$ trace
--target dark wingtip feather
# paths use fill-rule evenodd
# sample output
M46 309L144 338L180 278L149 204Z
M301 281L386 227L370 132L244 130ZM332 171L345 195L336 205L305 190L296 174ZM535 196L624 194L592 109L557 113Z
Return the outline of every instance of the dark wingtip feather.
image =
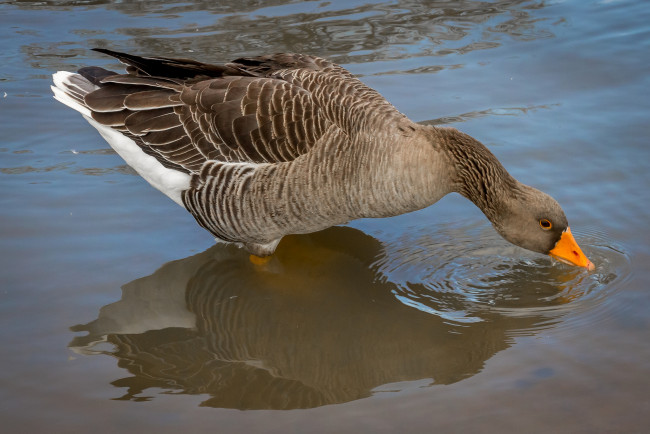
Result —
M155 60L158 59L151 59L124 53L102 48L92 48L91 50L117 58L120 62L129 66L136 68L136 70L140 71L148 75L153 75L148 71L161 62Z
M91 48L92 51L94 51L106 54L112 55L113 53L120 54L121 54L108 49L101 48L95 47L96 48Z
M78 73L95 85L100 85L101 81L106 77L116 75L116 73L112 71L107 70L100 67L92 66L90 67L85 67L78 70Z
M108 49L100 48L93 48L90 50L94 51L114 57L119 59L126 58L138 58L138 56L131 55L126 53L119 52Z
M199 76L216 77L221 77L225 75L242 75L241 71L225 65L213 65L200 62L191 59L159 57L145 57L128 54L101 48L93 48L92 50L98 52L117 58L121 62L128 65L127 70L129 74L136 75L145 74L143 75L171 78L178 78L187 79Z
M133 65L135 66L143 60L143 58L125 53L115 51L107 49L101 48L93 48L90 50L111 56L116 58L122 62L128 65Z

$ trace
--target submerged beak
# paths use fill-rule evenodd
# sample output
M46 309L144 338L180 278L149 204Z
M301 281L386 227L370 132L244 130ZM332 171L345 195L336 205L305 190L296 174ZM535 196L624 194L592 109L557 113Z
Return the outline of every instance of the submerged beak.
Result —
M560 239L549 253L552 256L561 261L569 264L587 268L590 272L595 269L594 264L584 255L571 233L570 228L567 228L562 234Z

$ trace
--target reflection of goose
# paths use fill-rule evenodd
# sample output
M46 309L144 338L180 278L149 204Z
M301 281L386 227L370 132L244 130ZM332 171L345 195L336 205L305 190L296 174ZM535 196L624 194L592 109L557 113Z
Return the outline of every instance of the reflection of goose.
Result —
M409 212L431 205L450 192L462 193L481 209L501 235L514 244L540 253L549 253L565 261L589 268L593 268L574 240L562 209L553 198L512 178L490 151L476 140L451 128L439 128L414 124L378 94L341 67L323 59L307 55L283 54L240 59L225 65L210 65L186 59L146 58L99 49L128 65L127 74L121 75L96 67L84 68L77 74L60 72L54 75L54 97L83 114L114 148L146 180L191 212L200 224L220 239L242 243L253 255L271 255L282 237L288 234L313 232L360 217L385 217Z
M244 253L231 245L219 244L196 256L168 263L152 275L124 285L122 300L104 307L95 321L74 329L89 332L88 336L76 337L70 345L77 352L92 353L96 342L108 341L116 347L112 353L133 376L114 382L116 386L130 388L124 399L133 399L145 389L152 387L210 396L205 405L233 408L302 408L349 401L369 396L376 387L390 383L428 379L428 383L449 384L476 374L487 359L510 345L509 334L536 326L543 318L529 316L521 318L497 315L487 310L479 323L457 324L409 307L399 302L394 295L395 286L376 274L370 265L381 255L381 246L375 239L351 228L335 227L309 236L287 237L266 269L257 267L242 259Z

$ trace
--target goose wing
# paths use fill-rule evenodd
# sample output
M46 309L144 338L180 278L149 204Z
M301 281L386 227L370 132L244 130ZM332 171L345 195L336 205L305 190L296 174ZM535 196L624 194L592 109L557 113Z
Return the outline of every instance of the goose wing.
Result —
M84 102L97 122L118 130L132 138L146 152L168 167L196 174L206 161L246 163L274 163L291 161L310 150L333 124L349 135L357 133L359 128L368 124L361 119L376 117L382 108L397 111L378 94L364 85L343 68L321 58L297 54L282 54L238 59L225 65L210 65L186 59L136 56L100 49L104 53L114 56L127 65L127 74L115 74L100 68L84 68L79 72L100 87L84 97ZM365 116L363 111L372 109L374 116ZM356 108L356 117L350 114Z

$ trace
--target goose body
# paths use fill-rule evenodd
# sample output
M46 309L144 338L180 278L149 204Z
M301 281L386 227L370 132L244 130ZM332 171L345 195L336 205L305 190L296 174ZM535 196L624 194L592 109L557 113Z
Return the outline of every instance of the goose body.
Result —
M593 268L572 237L562 209L550 196L516 181L482 143L454 129L418 125L407 118L380 95L339 66L319 57L297 54L280 54L239 59L222 65L205 64L191 60L135 56L97 48L127 65L126 75L95 67L82 68L78 73L56 72L53 89L56 99L81 113L131 167L156 188L187 209L199 224L221 240L240 243L257 257L271 255L284 235L312 232L362 217L388 217L428 207L450 192L458 192L475 203L504 238L518 245L542 253L550 253L564 261L589 268Z

